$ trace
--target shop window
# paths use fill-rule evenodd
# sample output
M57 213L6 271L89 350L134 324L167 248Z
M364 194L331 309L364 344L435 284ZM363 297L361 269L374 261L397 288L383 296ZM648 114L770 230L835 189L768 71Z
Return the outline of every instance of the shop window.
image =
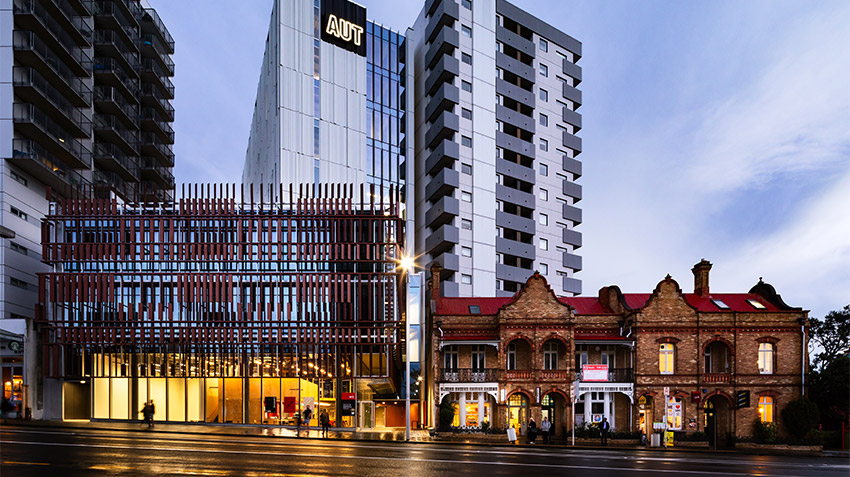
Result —
M761 422L766 423L774 423L774 404L773 397L769 396L761 396L758 405L758 409L759 415Z
M679 397L670 397L668 401L667 412L667 423L669 429L678 430L682 430L683 412L683 400Z
M775 352L773 343L765 342L759 344L758 355L758 365L760 374L774 374L774 368Z
M661 374L674 374L675 350L675 345L671 343L662 343L659 348L659 370Z

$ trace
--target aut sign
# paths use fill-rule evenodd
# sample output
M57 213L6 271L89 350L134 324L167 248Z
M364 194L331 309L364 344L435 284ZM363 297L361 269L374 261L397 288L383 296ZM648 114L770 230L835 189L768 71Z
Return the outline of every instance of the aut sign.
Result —
M321 34L322 40L362 56L366 56L366 42L365 38L366 20L366 8L346 0L321 0L321 22L322 27Z

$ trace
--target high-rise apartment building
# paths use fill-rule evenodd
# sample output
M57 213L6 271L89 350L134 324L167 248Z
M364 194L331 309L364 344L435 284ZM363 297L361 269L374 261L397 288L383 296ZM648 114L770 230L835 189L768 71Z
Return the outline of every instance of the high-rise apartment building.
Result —
M576 226L581 223L581 186L576 183L581 174L580 114L581 94L580 42L504 0L427 0L414 25L402 36L367 20L365 8L344 0L275 0L243 174L243 184L263 185L287 193L289 184L367 183L402 187L406 196L407 248L414 251L421 266L441 263L444 296L513 295L535 270L546 276L560 295L580 294L582 282L574 276L583 266L577 250L583 244Z
M0 220L3 228L0 305L0 328L23 344L20 358L4 358L3 373L13 381L13 398L39 417L42 407L41 380L35 379L43 357L35 351L32 323L38 290L37 273L49 270L41 261L42 220L49 212L49 194L60 197L70 192L99 197L115 197L130 201L157 201L171 199L174 187L173 164L174 87L170 79L174 74L174 41L158 14L143 0L0 0L0 137Z
M581 198L581 187L575 181L581 174L581 164L576 158L581 151L581 139L575 135L581 127L581 117L576 111L581 104L581 69L575 64L581 56L581 43L557 29L504 0L427 0L408 39L415 45L416 147L416 227L416 250L442 266L444 296L513 295L535 270L547 276L559 294L579 294L582 284L574 275L583 267L575 250L581 246L581 234L574 229L581 221L581 210L575 205Z

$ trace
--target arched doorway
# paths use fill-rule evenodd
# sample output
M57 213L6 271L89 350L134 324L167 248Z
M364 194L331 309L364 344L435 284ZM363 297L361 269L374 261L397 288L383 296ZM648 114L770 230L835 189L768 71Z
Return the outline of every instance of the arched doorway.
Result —
M523 394L519 392L510 395L507 402L507 425L516 429L520 435L525 435L526 426L528 419L528 409L529 403L528 398Z
M724 396L717 394L707 398L704 405L705 417L705 431L709 439L709 444L713 449L725 448L728 443L729 425L730 411L729 400Z
M652 396L648 394L643 394L638 399L638 428L643 436L648 436L654 432L652 424L653 424L653 412L654 400Z
M559 392L550 392L543 397L541 409L542 413L541 420L546 417L551 423L551 428L550 432L552 436L562 435L565 426L566 412L566 400Z

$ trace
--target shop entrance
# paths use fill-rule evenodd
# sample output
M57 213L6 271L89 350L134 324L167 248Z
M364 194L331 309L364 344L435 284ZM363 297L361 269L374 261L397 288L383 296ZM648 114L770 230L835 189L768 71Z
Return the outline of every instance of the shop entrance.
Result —
M715 395L705 401L704 407L705 415L705 431L709 439L709 445L715 449L725 448L727 445L727 438L729 431L729 401L722 396Z
M512 394L508 399L508 406L507 410L508 414L507 419L508 427L512 427L516 429L520 435L525 435L526 426L528 417L528 400L526 396L520 393Z
M560 395L556 393L549 393L543 397L542 404L542 415L540 419L547 418L551 424L550 435L560 435L563 427L564 412L566 404L564 398Z
M371 401L366 402L360 402L360 412L359 427L364 428L375 428L375 403Z

